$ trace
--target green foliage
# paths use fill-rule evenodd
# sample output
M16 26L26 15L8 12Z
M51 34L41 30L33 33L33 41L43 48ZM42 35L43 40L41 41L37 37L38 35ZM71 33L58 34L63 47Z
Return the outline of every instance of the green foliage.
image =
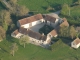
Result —
M11 24L10 27L10 31L12 31L16 29L16 28L15 24Z
M80 13L79 15L80 11L80 5L72 7L71 8L71 16L74 17L80 17Z
M23 35L22 37L21 35L20 41L19 41L21 45L23 45L25 49L25 45L27 43L29 43L29 37L27 35Z
M17 4L17 1L19 0L9 0L8 2L12 4Z
M57 9L58 7L59 6L65 3L68 4L72 4L73 2L73 0L18 0L18 4L20 5L24 5L29 8L30 11L38 11L33 13L48 13L50 11L46 11L46 8L49 6L54 7L52 8ZM34 3L33 4L33 2L34 2ZM59 10L60 9L58 9L58 10Z
M15 12L16 16L24 16L28 14L29 10L29 9L24 6L17 6L16 9L16 14Z
M71 26L70 29L70 35L72 39L77 36L75 35L77 34L75 29L74 26Z
M1 25L7 32L8 27L12 21L11 22L10 14L7 10L3 10L2 12L1 10L0 17Z
M10 52L14 57L14 53L18 50L18 47L16 43L13 43L10 48Z
M6 37L6 33L4 29L0 26L0 41L4 39Z
M54 30L52 29L54 28L48 25L44 25L43 27L39 29L39 33L42 33L40 34L44 33L46 36L50 31Z
M63 26L62 26L59 31L59 36L65 37L69 37L69 27Z
M2 26L4 29L5 30L7 31L8 27L7 23L5 21Z
M70 6L69 8L68 4L63 4L62 7L61 14L67 16L69 15L70 17L70 11L69 13L70 10Z

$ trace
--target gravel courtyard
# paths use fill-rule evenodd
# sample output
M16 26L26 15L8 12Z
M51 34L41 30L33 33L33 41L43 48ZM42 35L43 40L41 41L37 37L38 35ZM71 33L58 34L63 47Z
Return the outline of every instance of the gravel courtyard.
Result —
M39 32L39 29L44 26L44 23L42 23L37 25L36 25L30 28L31 30L35 32Z

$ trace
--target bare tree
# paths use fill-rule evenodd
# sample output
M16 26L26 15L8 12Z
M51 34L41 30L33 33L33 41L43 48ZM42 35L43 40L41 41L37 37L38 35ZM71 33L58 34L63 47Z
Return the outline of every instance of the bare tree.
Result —
M14 55L14 54L18 49L18 47L16 43L13 43L10 48L10 52L12 55L13 57Z
M29 37L27 35L23 35L20 39L20 41L19 41L21 45L23 45L25 49L25 45L27 43L29 43Z

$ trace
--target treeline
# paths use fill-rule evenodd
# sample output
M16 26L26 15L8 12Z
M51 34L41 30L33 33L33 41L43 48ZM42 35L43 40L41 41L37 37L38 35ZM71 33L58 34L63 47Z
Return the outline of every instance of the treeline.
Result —
M29 11L29 9L24 6L21 6L17 4L17 0L5 0L5 2L9 4L12 8L13 9L5 9L1 11L0 12L0 33L1 31L0 36L0 40L3 40L6 36L7 32L13 31L16 27L13 21L15 20L12 20L11 16L13 15L17 17L19 17L27 15ZM14 17L13 16L13 18L14 18ZM15 23L16 23L16 22L15 21Z
M61 12L61 16L66 17L67 18L70 25L80 26L80 13L79 15L80 11L80 0L78 0L78 1L72 4L73 5L63 4L62 7Z
M78 37L79 33L75 31L77 30L73 27L75 26L65 27L67 26L62 26L59 31L59 36L61 37L65 37L72 38L72 39L76 37Z

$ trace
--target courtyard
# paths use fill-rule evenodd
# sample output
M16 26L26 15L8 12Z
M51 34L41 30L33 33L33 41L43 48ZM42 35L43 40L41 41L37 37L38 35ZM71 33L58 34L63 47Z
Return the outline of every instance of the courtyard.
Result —
M30 29L35 32L39 32L40 27L41 28L46 24L42 23L31 27Z
M45 25L45 23L41 23L41 24L36 25L30 28L32 31L37 32L41 34L45 33L43 34L46 35L51 31L54 29L54 28L48 25Z

